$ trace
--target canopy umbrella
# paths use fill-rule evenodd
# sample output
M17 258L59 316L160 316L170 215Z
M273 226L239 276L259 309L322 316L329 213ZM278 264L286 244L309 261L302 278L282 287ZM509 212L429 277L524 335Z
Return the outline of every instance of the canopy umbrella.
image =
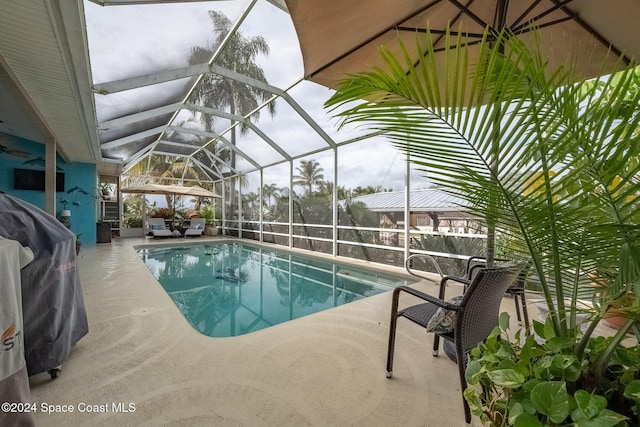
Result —
M597 0L465 0L423 0L396 2L385 0L371 0L364 2L329 0L318 2L299 0L285 0L299 38L305 69L305 78L328 87L335 88L337 82L348 74L370 70L374 66L383 65L377 47L384 46L399 56L397 38L401 37L411 53L417 36L428 27L433 35L443 34L449 22L452 29L459 29L467 33L469 45L476 44L487 27L496 33L507 27L514 33L521 34L538 28L544 45L548 46L549 59L551 68L563 63L571 56L585 79L610 72L621 54L629 61L640 58L640 26L636 23L640 12L640 2L633 0L617 0L605 2ZM443 36L436 46L436 51L444 47ZM608 69L601 67L606 60L612 66Z
M119 190L124 193L151 194L180 195L189 195L199 197L221 198L221 196L211 191L198 186L188 186L190 187L175 185L147 184L138 186L130 187Z
M191 186L167 185L149 183L143 185L126 188L119 190L124 193L145 194L181 195L187 195L197 197L222 198L221 196L211 191L198 186ZM173 209L173 219L175 219L175 200L174 198Z
M402 40L407 52L420 52L416 45L428 46L427 37L433 39L436 62L444 64L450 59L442 53L448 50L446 33L450 30L461 32L469 52L469 66L475 63L476 48L485 33L496 36L506 28L515 34L527 34L536 31L536 37L531 37L532 48L539 40L546 49L545 53L549 68L554 69L571 59L577 73L574 80L579 81L613 72L622 65L640 59L640 46L636 42L640 36L640 29L634 17L640 16L640 2L632 0L618 0L607 2L592 0L419 0L407 2L390 2L386 0L371 0L364 2L346 2L338 0L311 2L300 0L285 0L299 38L305 69L305 78L328 87L336 88L339 81L349 75L370 71L375 67L384 67L384 61L378 49L383 46L398 58L403 56L398 38ZM487 248L487 258L493 260L493 233L490 227ZM447 78L438 78L439 82L447 82ZM500 119L496 117L494 121L498 127ZM417 55L413 63L418 64Z

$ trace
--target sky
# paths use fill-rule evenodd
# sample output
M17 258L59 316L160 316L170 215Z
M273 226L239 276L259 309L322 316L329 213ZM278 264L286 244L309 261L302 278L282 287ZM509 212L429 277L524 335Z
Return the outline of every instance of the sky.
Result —
M235 22L248 3L244 1L220 1L173 3L158 5L112 6L105 7L86 1L85 6L92 72L94 83L113 81L186 66L191 48L195 46L210 47L214 36L207 10L213 9L222 12ZM284 89L301 80L304 73L302 58L296 34L289 15L264 0L259 0L239 29L247 37L259 35L265 38L270 47L270 54L256 58L271 85ZM371 185L400 190L404 188L405 158L385 140L379 137L349 145L339 150L338 167L339 185L348 188ZM263 112L257 126L286 151L295 155L327 145L283 99L277 102L277 112L274 118ZM289 93L323 129L337 143L365 134L366 130L351 126L338 131L336 119L323 109L323 104L334 92L312 82L304 81L293 88ZM151 86L107 96L95 95L99 122L144 109L150 100L184 90L184 82ZM253 133L239 138L238 147L258 159L261 164L270 164L283 158ZM265 169L264 182L282 187L288 184L288 164ZM334 167L332 151L325 151L302 159L320 161L326 180L333 181ZM414 171L411 188L424 188L429 184ZM257 191L257 173L249 175L249 191ZM221 131L230 123L221 119L215 129ZM239 160L238 167L248 167L246 162ZM184 120L188 116L183 114L179 119ZM294 169L300 162L294 161Z

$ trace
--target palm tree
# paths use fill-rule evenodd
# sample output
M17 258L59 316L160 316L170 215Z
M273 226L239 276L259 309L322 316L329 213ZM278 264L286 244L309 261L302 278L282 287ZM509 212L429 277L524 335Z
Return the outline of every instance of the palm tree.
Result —
M271 199L274 198L278 198L280 195L280 189L276 186L277 185L273 183L271 184L264 184L262 189L263 197L265 204L266 205L271 206Z
M377 130L383 129L396 146L411 156L412 160L440 188L471 203L471 208L478 216L494 223L498 232L512 240L511 256L530 259L540 289L550 310L548 335L570 339L575 336L577 300L593 295L590 274L599 276L605 300L594 308L593 319L583 337L570 341L574 355L583 356L591 334L610 305L622 306L629 319L589 368L594 385L602 381L606 365L624 336L640 319L640 217L640 167L637 131L640 127L640 91L633 91L635 76L633 70L602 79L599 84L576 84L571 65L550 70L542 50L528 49L518 35L499 33L494 45L485 34L472 72L466 70L470 61L463 39L446 34L445 62L438 64L434 59L433 36L427 33L428 43L418 47L420 59L416 67L403 45L403 55L397 59L386 49L382 54L387 67L346 78L326 106L347 108L338 114L347 122L366 122ZM497 158L501 168L494 168Z
M228 109L231 114L244 116L255 110L259 106L258 102L264 102L271 98L273 94L265 90L248 85L213 73L207 73L191 95L191 102L197 102L208 107L223 110ZM266 83L267 80L261 67L256 64L255 59L259 54L268 55L269 47L265 39L261 36L249 37L244 36L241 32L236 30L228 41L226 46L216 59L216 64L241 74ZM214 11L209 11L209 15L212 22L215 39L213 48L195 47L191 48L190 64L207 63L213 56L215 48L221 44L233 27L233 23L224 14ZM215 116L202 114L201 119L205 125L207 132L213 129ZM230 143L236 146L236 127L231 129ZM273 116L276 111L275 102L271 102L267 107L269 113ZM250 128L242 122L239 127L241 134L246 134ZM256 111L249 119L255 122L260 118L260 111ZM235 153L231 154L231 167L235 169Z
M312 194L314 186L322 184L324 181L323 169L320 165L318 161L311 159L310 161L302 160L299 166L295 168L299 173L292 178L294 178L293 185L301 186L305 188L306 194Z
M199 184L203 181L210 181L210 177L191 163L182 158L174 159L164 155L152 154L142 161L133 166L128 173L128 181L130 186L135 181L140 184L151 182L162 184L174 184L185 179L190 181L184 181L185 186ZM172 206L174 196L166 195L167 206Z
M359 186L352 190L352 193L353 197L356 197L369 194L373 194L378 193L383 191L382 186L378 186L374 187L370 185L366 187L363 187Z
M319 184L319 190L322 194L331 195L333 194L334 187L334 183L330 181L325 181L320 183ZM350 192L343 186L338 186L337 191L337 200L346 200Z
M258 212L257 205L259 201L260 195L254 192L250 192L250 193L243 195L243 201L246 205L249 211L250 220L254 220L258 219Z
M190 134L182 132L178 130L168 130L165 136L165 139L176 142L195 147L202 147L210 139L204 136ZM205 146L205 150L224 161L230 161L232 151L219 141L215 141ZM203 186L203 182L211 182L211 177L205 172L190 161L188 169L189 174L199 176L199 180L198 185ZM203 151L195 152L194 158L205 165L210 163L210 159ZM178 127L183 127L197 120L195 114L190 117L178 123Z

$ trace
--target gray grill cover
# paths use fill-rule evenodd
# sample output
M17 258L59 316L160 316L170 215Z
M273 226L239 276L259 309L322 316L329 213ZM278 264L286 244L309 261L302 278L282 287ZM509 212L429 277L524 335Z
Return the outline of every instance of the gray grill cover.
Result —
M73 345L89 332L79 276L76 263L75 235L54 217L31 204L0 192L0 236L19 241L23 246L27 246L34 252L34 260L21 271L24 329L24 342L26 363L29 376L48 371L62 364L67 358Z

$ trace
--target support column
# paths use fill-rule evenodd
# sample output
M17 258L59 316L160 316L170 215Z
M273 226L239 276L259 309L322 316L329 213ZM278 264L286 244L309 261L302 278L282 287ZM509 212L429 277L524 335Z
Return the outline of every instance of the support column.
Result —
M289 248L293 248L293 160L289 161L290 166L289 181L289 237Z
M338 150L336 146L333 151L334 151L334 182L332 199L333 201L333 228L332 233L333 237L332 248L332 253L335 258L338 254L338 248L337 244L338 236L338 204Z
M227 180L226 182L223 174L223 177L221 185L222 198L221 203L222 203L221 214L222 227L221 232L222 230L222 235L226 235L226 192Z
M264 227L263 223L264 217L264 206L265 206L263 198L264 198L263 190L264 186L263 175L263 169L260 169L259 182L260 187L259 188L259 241L262 242L264 241L263 230L264 232Z
M238 227L238 238L242 238L243 213L242 210L242 189L241 191L242 185L240 180L240 176L238 173L236 180L233 180L238 182L237 201L238 205L237 209ZM235 194L235 185L234 188L234 196Z
M45 211L55 217L56 215L56 159L56 140L50 136L45 139Z
M405 260L409 257L410 253L410 189L410 174L411 170L410 165L410 156L407 152L406 160L405 179L405 192L404 221L404 246Z

